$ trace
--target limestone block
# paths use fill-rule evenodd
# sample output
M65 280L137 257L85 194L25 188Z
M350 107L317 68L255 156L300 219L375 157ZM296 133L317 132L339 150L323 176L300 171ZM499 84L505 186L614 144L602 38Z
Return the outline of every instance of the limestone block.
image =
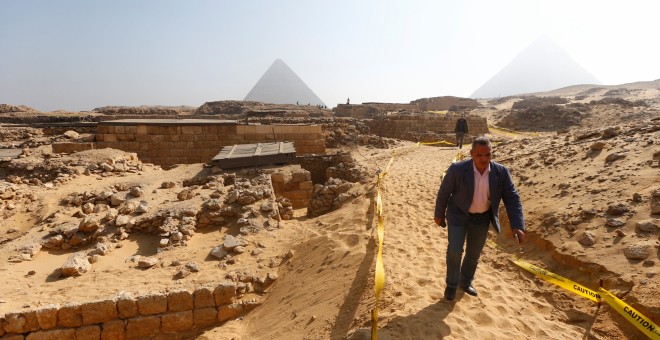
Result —
M81 307L83 325L88 325L106 322L117 318L118 316L116 302L111 300L106 300L102 301L99 301L82 304Z
M76 340L99 340L101 336L101 329L99 325L88 325L76 329Z
M161 321L160 316L142 316L134 318L128 319L126 329L127 339L131 340L136 339L148 338L160 333Z
M104 323L102 327L101 340L126 340L127 336L126 331L126 322L123 320L112 320Z
M206 287L200 287L195 290L194 295L194 308L215 307L215 299L212 288Z
M79 306L73 305L71 306L65 306L59 309L57 316L57 327L78 327L82 326L82 320L81 307Z
M242 300L243 310L246 313L261 305L263 303L262 302L256 299L251 300L243 301Z
M243 313L243 305L240 303L234 303L229 305L225 305L218 307L218 321L223 322L228 320L233 319L239 316Z
M72 328L67 329L59 329L49 330L43 331L33 332L27 335L26 339L31 340L55 340L72 339L76 339L76 329ZM3 340L9 339L11 338L4 337ZM19 339L24 339L21 334Z
M236 287L234 283L225 282L217 286L214 292L215 300L215 305L220 306L224 305L231 304L236 294Z
M299 183L299 188L302 190L312 190L314 186L313 182L311 181L305 181Z
M190 310L178 312L165 314L161 316L162 328L162 332L172 332L188 330L193 327L193 312L194 311Z
M36 315L39 326L41 329L46 330L54 328L57 326L57 321L58 307L53 305L46 307L42 308L36 311Z
M207 327L216 323L217 319L218 312L215 307L207 307L205 308L194 309L193 312L194 326L198 328L202 328Z
M70 256L66 261L61 268L62 274L66 276L78 276L88 271L91 266L88 260L86 253L82 252L78 252Z
M135 127L137 128L136 129L135 133L140 134L147 134L147 126L143 125L139 125Z
M26 328L27 320L25 316L21 313L13 313L5 315L3 323L3 328L5 332L10 333L22 333L26 332Z
M275 173L271 174L271 179L273 183L283 183L285 180L285 175L282 173Z
M130 298L121 298L117 300L118 316L123 319L133 317L138 315L138 306L136 301Z
M139 297L137 300L138 310L140 315L150 315L164 313L167 311L167 296L160 294L155 294Z
M25 329L26 332L31 332L38 331L40 328L38 320L36 313L36 311L28 311L22 313L26 320Z
M179 291L175 291L171 292L167 295L168 309L169 312L176 312L189 310L193 310L193 296L191 292L184 290Z

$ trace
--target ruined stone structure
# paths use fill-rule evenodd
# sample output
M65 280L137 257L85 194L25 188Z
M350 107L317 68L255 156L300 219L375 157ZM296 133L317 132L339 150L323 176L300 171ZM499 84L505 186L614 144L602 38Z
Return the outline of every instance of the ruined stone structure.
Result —
M415 104L391 103L363 103L358 105L348 104L338 104L334 110L337 117L368 118L372 118L380 115L384 115L388 112L396 111L397 112L402 110L413 113L416 112L420 112L419 106Z
M455 115L441 115L423 114L421 115L401 115L377 118L363 121L370 127L371 133L384 137L404 139L409 139L408 132L429 131L441 134L453 133L456 122L459 116ZM487 119L473 116L468 116L467 118L469 129L469 135L480 135L488 132Z
M182 289L134 297L127 295L105 300L60 306L56 305L49 305L41 308L6 314L0 320L0 337L5 339L140 339L156 337L160 335L170 334L173 338L233 319L250 311L262 303L256 299L241 299L244 295L245 285L232 282L223 282L213 286L202 286L193 291ZM273 282L267 278L266 284Z
M168 119L153 120L143 119L126 119L114 121L104 121L98 123L96 138L96 148L113 148L129 152L137 153L138 157L144 162L162 165L201 163L208 162L225 146L240 144L281 141L288 141L293 142L298 155L325 153L325 144L321 125L240 125L234 121L188 119L190 120Z
M278 172L271 174L271 179L274 192L277 197L285 197L290 201L294 209L298 209L307 207L311 198L314 185L312 181L310 171L299 169L290 173Z
M441 111L453 109L467 109L479 107L481 105L476 100L469 98L465 98L450 96L445 96L441 97L423 98L411 102L411 104L415 104L419 107L419 111Z

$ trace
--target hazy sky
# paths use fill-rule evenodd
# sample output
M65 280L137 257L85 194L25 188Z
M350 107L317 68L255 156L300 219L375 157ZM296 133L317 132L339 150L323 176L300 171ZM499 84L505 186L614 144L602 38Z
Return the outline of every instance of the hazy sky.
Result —
M77 0L0 0L0 103L31 106L41 110L87 110L106 105L200 105L207 101L231 99L242 100L276 58L284 60L329 107L351 98L352 103L367 101L407 102L422 97L447 95L468 96L509 62L517 54L542 34L547 34L588 71L606 85L660 78L660 25L658 21L660 1L523 0L517 1L468 0L444 1L322 1L304 0L253 1Z

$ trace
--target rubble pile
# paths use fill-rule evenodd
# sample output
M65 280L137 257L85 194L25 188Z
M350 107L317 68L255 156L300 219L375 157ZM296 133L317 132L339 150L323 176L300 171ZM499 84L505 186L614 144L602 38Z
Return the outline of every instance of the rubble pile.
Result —
M584 114L577 110L555 105L545 105L547 106L532 107L522 110L512 110L498 122L498 126L526 131L552 131L564 129L579 125L582 120Z
M568 103L568 99L560 97L541 97L532 96L528 97L524 97L524 99L520 101L514 102L511 109L526 109L535 107L550 106L560 104L564 104Z
M353 183L362 182L366 180L369 176L368 171L363 167L358 165L350 154L341 154L340 157L334 158L331 165L326 169L325 176L326 179L337 178Z
M94 175L103 177L118 176L126 172L135 173L143 170L143 166L136 154L110 149L92 150L66 155L55 154L43 152L33 154L29 149L26 153L27 157L16 159L10 162L0 163L0 175L4 176L8 182L16 184L24 184L32 186L42 186L48 189L67 182L82 175Z
M325 184L318 184L314 186L312 198L310 200L309 206L307 210L307 215L312 217L321 215L338 209L346 202L355 196L348 192L355 184L338 178L330 178Z
M34 112L38 112L38 111L30 107L22 105L15 106L15 105L4 104L0 104L0 114L4 113L21 112L28 112L32 113Z
M4 223L3 221L17 213L22 212L31 212L36 211L39 198L33 193L20 190L19 186L15 184L2 181L0 181L0 216L1 218L0 225Z

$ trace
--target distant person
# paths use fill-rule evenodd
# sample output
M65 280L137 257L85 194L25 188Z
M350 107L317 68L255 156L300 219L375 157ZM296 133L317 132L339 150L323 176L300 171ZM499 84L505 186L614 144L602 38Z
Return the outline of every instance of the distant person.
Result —
M468 132L468 124L466 119L465 118L465 114L462 114L457 121L455 126L456 142L457 147L460 149L462 148L465 136Z
M470 151L471 159L451 164L443 179L437 195L434 216L434 220L437 225L448 230L448 246L446 256L446 286L443 297L448 301L454 300L457 288L461 287L468 295L477 296L477 292L473 285L474 277L479 259L487 238L489 225L492 224L496 232L500 233L499 211L500 201L503 201L509 219L512 232L519 242L523 241L525 228L522 204L518 193L514 186L509 170L505 166L491 161L492 149L490 140L485 137L479 137L474 140ZM464 245L466 245L464 258L462 257Z
M297 100L296 105L299 105L299 102Z
M350 105L350 98L347 98L347 103L345 104Z

